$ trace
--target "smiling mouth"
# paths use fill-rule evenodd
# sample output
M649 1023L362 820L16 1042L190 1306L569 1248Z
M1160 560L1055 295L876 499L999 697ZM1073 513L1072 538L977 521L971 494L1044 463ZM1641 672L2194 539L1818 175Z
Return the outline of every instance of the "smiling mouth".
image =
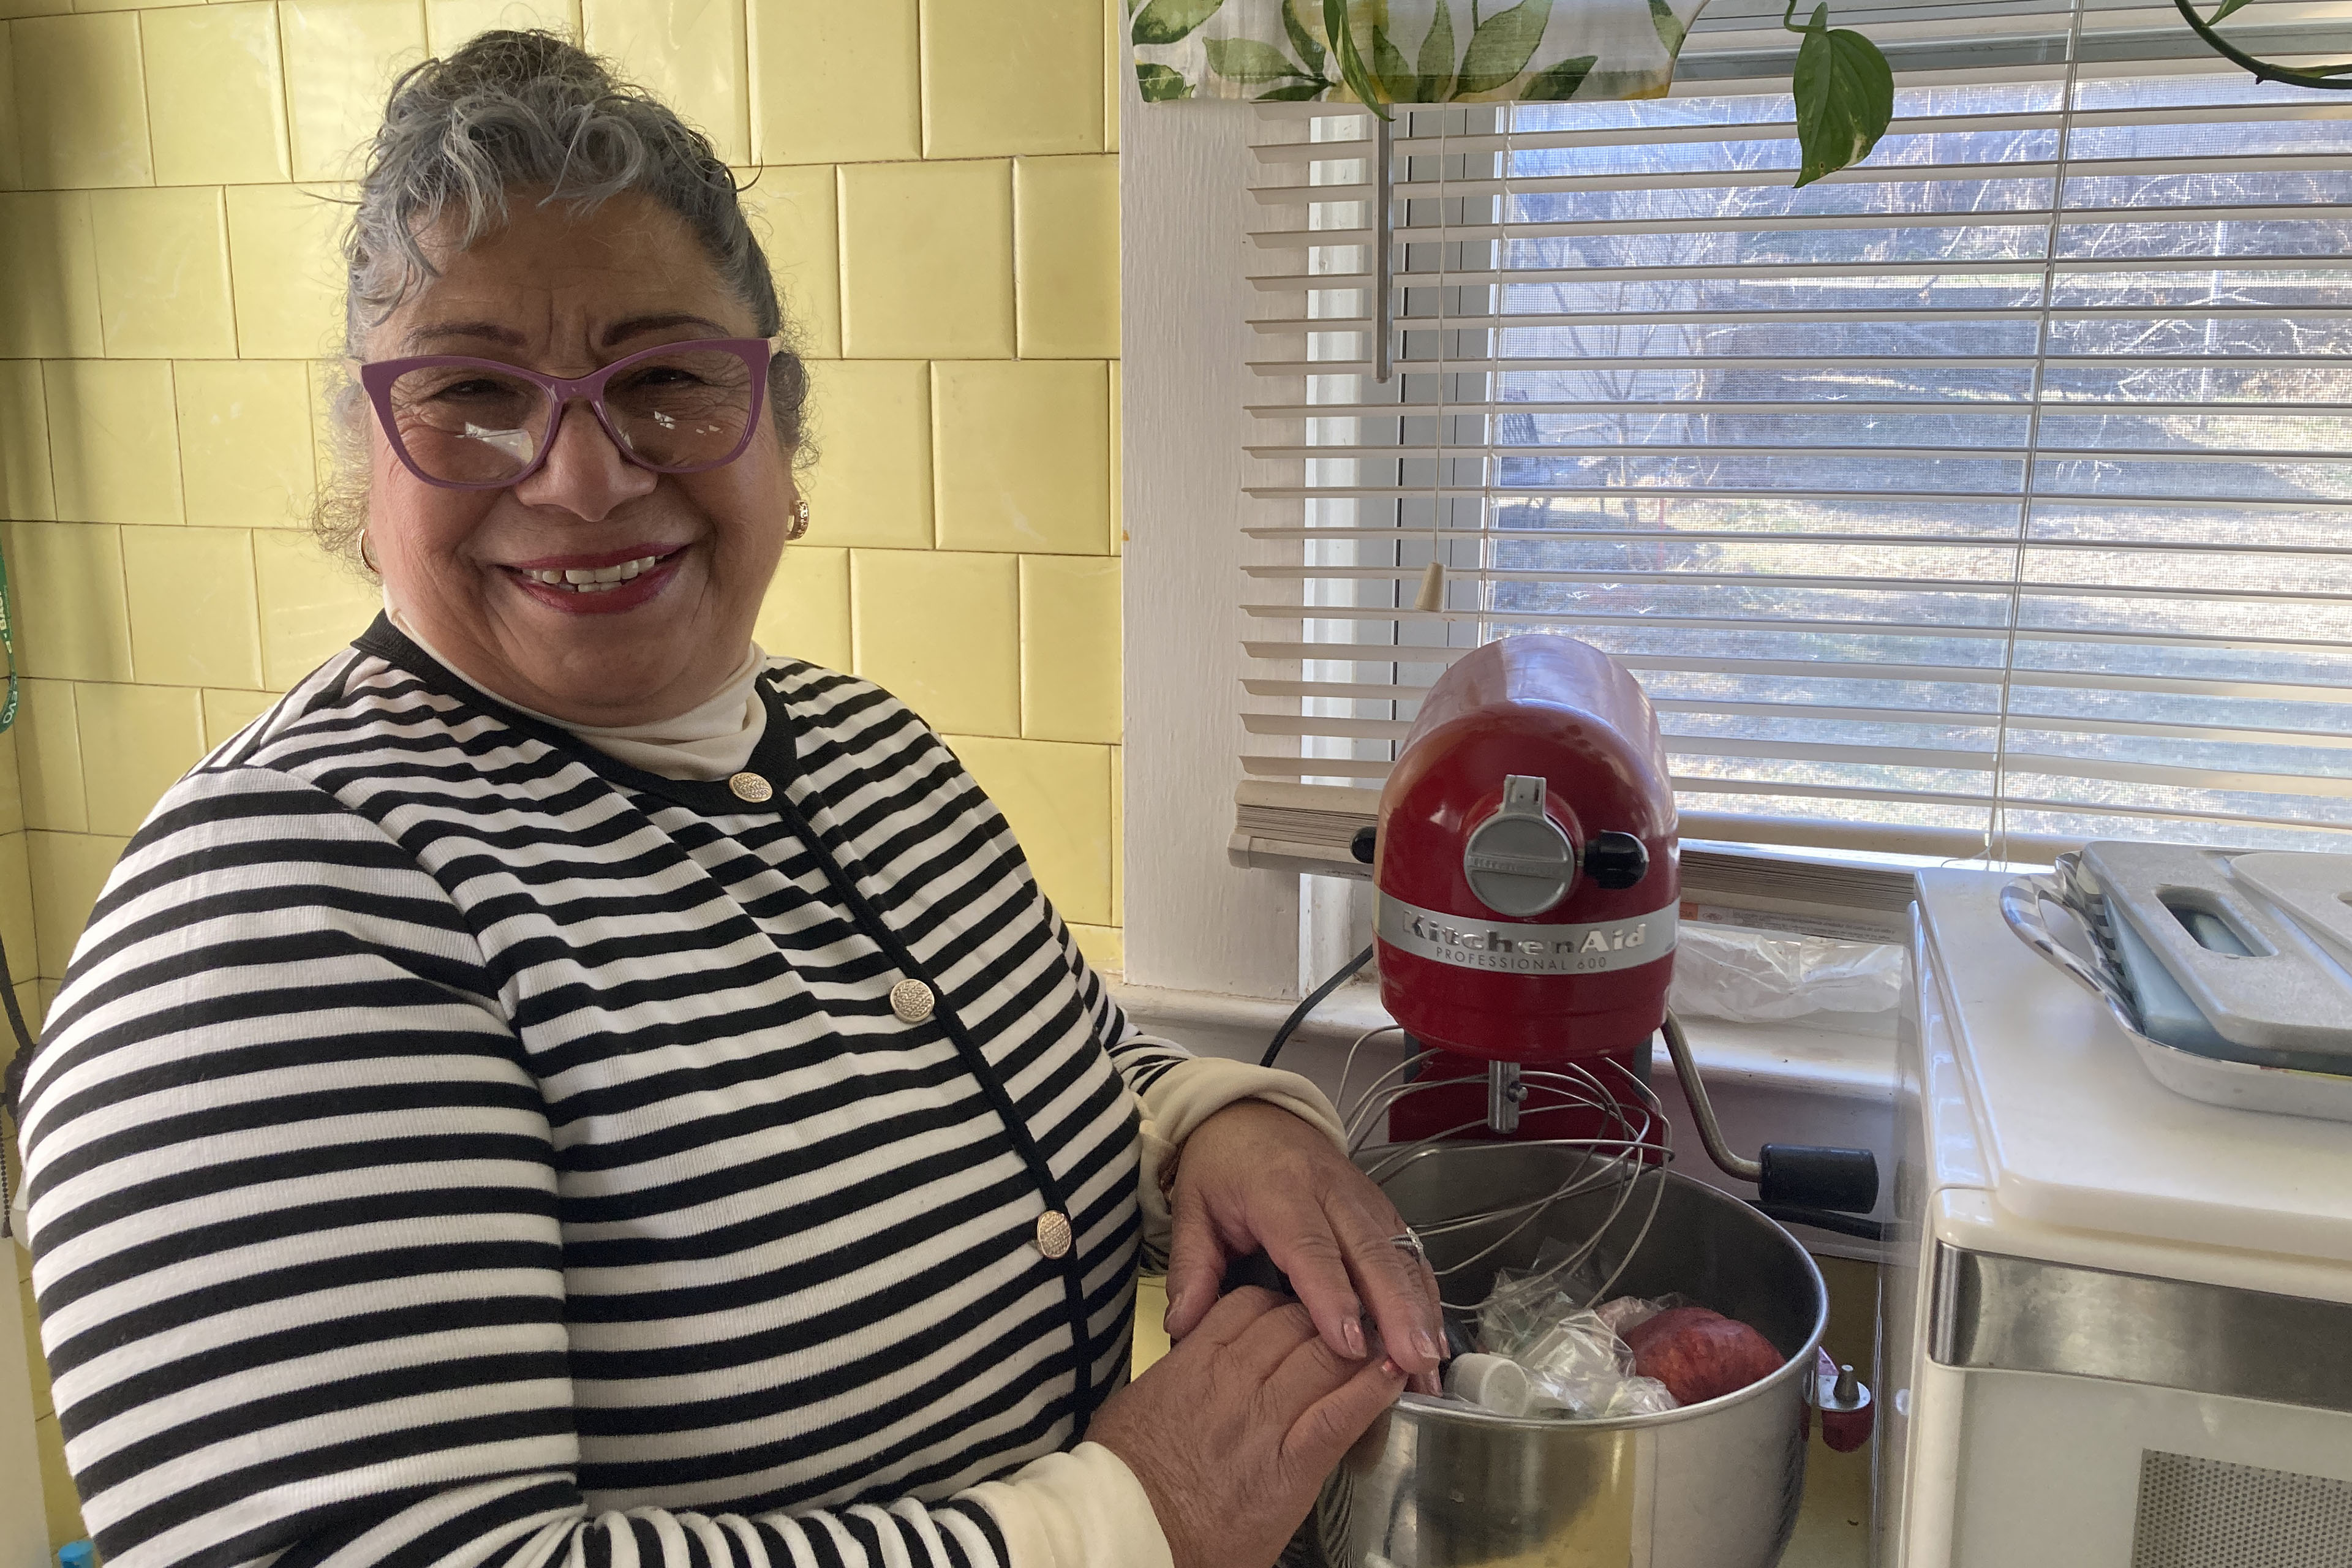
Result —
M682 550L628 560L605 567L543 570L515 568L520 577L541 586L580 594L596 594L609 592L682 553Z

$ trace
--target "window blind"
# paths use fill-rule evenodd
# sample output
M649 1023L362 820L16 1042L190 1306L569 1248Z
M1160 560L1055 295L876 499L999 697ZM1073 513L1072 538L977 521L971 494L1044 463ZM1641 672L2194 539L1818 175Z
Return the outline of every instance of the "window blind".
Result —
M1425 690L1450 660L1501 635L1568 634L1611 652L1643 681L1664 727L1686 837L2028 860L2094 837L2158 837L2227 846L2352 847L2352 97L2261 84L2210 58L2168 12L1942 6L1882 37L1899 69L1896 121L1867 163L1801 190L1786 86L1737 71L1785 47L1761 18L1709 8L1673 97L1633 103L1397 106L1387 161L1394 374L1376 380L1380 147L1371 117L1341 104L1258 109L1253 385L1244 525L1244 755L1234 857L1245 863L1340 870ZM1432 559L1444 568L1440 607L1413 607ZM2306 5L2291 17L2309 38L2329 20Z

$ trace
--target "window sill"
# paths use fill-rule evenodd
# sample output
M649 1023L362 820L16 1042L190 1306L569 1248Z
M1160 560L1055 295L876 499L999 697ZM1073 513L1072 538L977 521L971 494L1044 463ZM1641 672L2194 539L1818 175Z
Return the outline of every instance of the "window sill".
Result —
M1694 1053L1727 1141L1736 1151L1748 1154L1767 1142L1867 1148L1877 1156L1882 1181L1875 1219L1890 1218L1894 1166L1895 1013L1740 1025L1706 1017L1685 1020ZM1288 1003L1110 983L1111 995L1137 1026L1202 1054L1255 1062L1290 1009ZM1370 985L1344 987L1295 1033L1280 1064L1309 1078L1336 1100L1348 1048L1361 1036L1392 1024ZM1674 1126L1678 1169L1738 1197L1753 1196L1752 1188L1722 1174L1703 1155L1686 1103L1662 1057L1654 1080ZM1883 1253L1876 1244L1798 1226L1791 1228L1812 1252L1876 1262ZM1367 1044L1352 1079L1358 1089L1399 1057L1385 1039Z

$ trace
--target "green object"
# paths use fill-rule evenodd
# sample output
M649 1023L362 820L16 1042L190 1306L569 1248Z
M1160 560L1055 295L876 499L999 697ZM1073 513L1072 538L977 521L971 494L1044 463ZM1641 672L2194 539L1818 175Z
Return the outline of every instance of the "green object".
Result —
M1129 31L1140 92L1147 101L1222 98L1258 101L1356 100L1384 120L1391 104L1498 101L1612 100L1662 95L1671 85L1675 58L1706 0L1641 0L1608 5L1546 0L1142 0L1133 7Z
M1678 55L1706 0L1645 0L1653 39L1638 37L1639 8L1535 0L1497 6L1494 0L1148 0L1131 11L1130 38L1141 97L1150 103L1210 97L1268 101L1357 100L1387 121L1391 104L1462 101L1608 101L1664 96L1670 89ZM1791 84L1802 160L1796 185L1806 184L1868 157L1893 116L1893 72L1884 54L1859 31L1830 27L1826 5L1816 5L1810 26L1795 26L1790 0L1783 26L1803 35ZM2251 0L2216 0L2210 18L2194 0L2172 0L2180 16L2205 46L2263 80L2352 91L2352 64L2288 67L2246 55L2215 29Z
M0 555L0 654L5 654L6 679L5 701L0 701L0 732L5 732L15 722L19 702L19 681L15 663L13 618L10 606L5 555Z
M1816 5L1803 37L1794 71L1793 96L1801 159L1798 187L1867 158L1888 126L1894 107L1893 72L1883 54L1863 35L1850 29L1831 29L1826 1ZM1796 0L1790 0L1783 26L1790 26Z

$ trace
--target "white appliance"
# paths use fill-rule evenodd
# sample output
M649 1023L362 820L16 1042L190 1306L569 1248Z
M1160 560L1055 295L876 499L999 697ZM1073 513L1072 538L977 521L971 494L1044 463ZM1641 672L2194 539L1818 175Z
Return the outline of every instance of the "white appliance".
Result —
M1912 984L1898 1043L1896 1227L1882 1289L1876 1568L2346 1568L2352 1563L2352 1124L2201 1104L2158 1085L2102 1004L2016 940L2002 921L1999 873L1924 871L1914 915Z

